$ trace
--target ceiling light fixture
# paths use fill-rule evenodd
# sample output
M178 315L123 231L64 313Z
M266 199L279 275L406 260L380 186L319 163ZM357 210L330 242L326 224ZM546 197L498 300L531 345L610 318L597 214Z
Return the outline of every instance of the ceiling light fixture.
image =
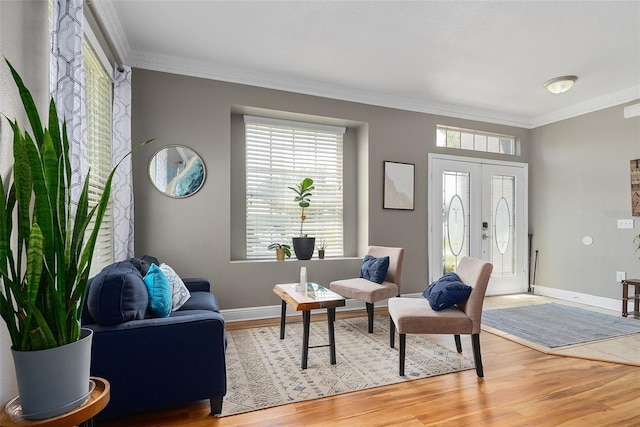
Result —
M569 90L574 84L577 81L578 77L573 75L564 76L558 77L551 79L544 83L544 85L548 91L552 93L557 94L563 93Z

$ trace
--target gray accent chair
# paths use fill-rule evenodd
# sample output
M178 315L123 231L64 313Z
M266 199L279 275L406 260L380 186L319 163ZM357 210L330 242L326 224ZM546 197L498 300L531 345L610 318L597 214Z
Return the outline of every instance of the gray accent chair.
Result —
M404 376L406 345L406 334L454 334L457 352L462 353L460 334L471 335L476 372L479 378L484 376L481 356L479 335L481 331L481 320L484 298L493 267L492 263L469 257L462 257L456 269L456 273L462 282L473 288L469 297L466 301L449 308L439 311L432 310L426 298L391 298L388 303L388 308L390 316L390 345L393 349L395 342L395 327L398 331L400 345L399 354L399 375Z
M356 278L334 281L330 283L330 290L339 294L347 298L354 299L365 302L368 316L368 332L373 333L373 321L374 303L386 299L400 295L401 280L404 252L404 248L393 247L369 246L366 254L377 258L389 256L389 267L382 285L362 278Z

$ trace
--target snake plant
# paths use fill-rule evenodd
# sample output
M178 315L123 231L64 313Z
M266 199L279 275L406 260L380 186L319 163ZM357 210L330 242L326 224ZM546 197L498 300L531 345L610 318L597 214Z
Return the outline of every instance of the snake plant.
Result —
M0 175L0 277L2 288L0 295L0 313L7 325L14 351L35 351L64 345L80 339L81 316L92 258L98 234L109 200L112 181L117 164L108 177L103 192L96 206L89 207L89 175L85 176L78 202L74 207L71 200L71 174L70 155L66 124L61 127L53 98L49 105L48 128L44 127L31 95L13 66L7 60L33 133L23 131L18 123L7 118L13 131L13 151L14 161L11 179L4 183ZM90 235L84 236L93 217L94 225Z

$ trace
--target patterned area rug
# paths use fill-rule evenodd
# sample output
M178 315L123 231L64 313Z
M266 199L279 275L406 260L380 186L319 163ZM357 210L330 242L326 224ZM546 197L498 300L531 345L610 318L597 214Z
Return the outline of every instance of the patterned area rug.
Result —
M556 303L546 303L525 306L488 310L484 311L482 317L482 324L521 338L550 348L554 348L631 334L640 332L640 321L629 318L614 316Z
M391 384L474 368L473 361L417 335L407 335L407 357L404 377L398 376L398 340L396 336L396 348L389 348L389 320L384 317L376 315L373 334L367 333L367 319L363 317L336 320L335 327L337 365L329 364L329 347L309 348L308 369L301 370L302 323L298 322L286 324L286 335L284 340L279 339L279 327L255 328L228 332L227 365L228 390L224 399L222 416L226 416L275 406ZM310 346L328 344L326 321L311 322Z

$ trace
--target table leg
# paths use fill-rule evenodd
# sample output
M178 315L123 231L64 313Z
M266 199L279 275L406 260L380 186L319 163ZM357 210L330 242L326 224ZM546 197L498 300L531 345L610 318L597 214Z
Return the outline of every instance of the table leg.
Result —
M330 355L330 361L331 365L336 364L336 361L335 336L334 331L335 313L336 311L334 307L330 308L327 308L328 330L329 339Z
M628 286L626 282L622 282L623 289L622 306L622 315L623 317L627 317L628 313Z
M638 296L640 293L640 286L635 284L634 289L634 316L638 316L638 314L640 310L640 299L639 301Z
M307 369L308 354L309 344L309 340L310 320L311 314L310 310L305 310L302 312L303 322L303 337L301 369Z
M283 300L282 299L281 309L280 330L280 339L284 339L285 338L285 334L286 314L286 309L287 303Z

